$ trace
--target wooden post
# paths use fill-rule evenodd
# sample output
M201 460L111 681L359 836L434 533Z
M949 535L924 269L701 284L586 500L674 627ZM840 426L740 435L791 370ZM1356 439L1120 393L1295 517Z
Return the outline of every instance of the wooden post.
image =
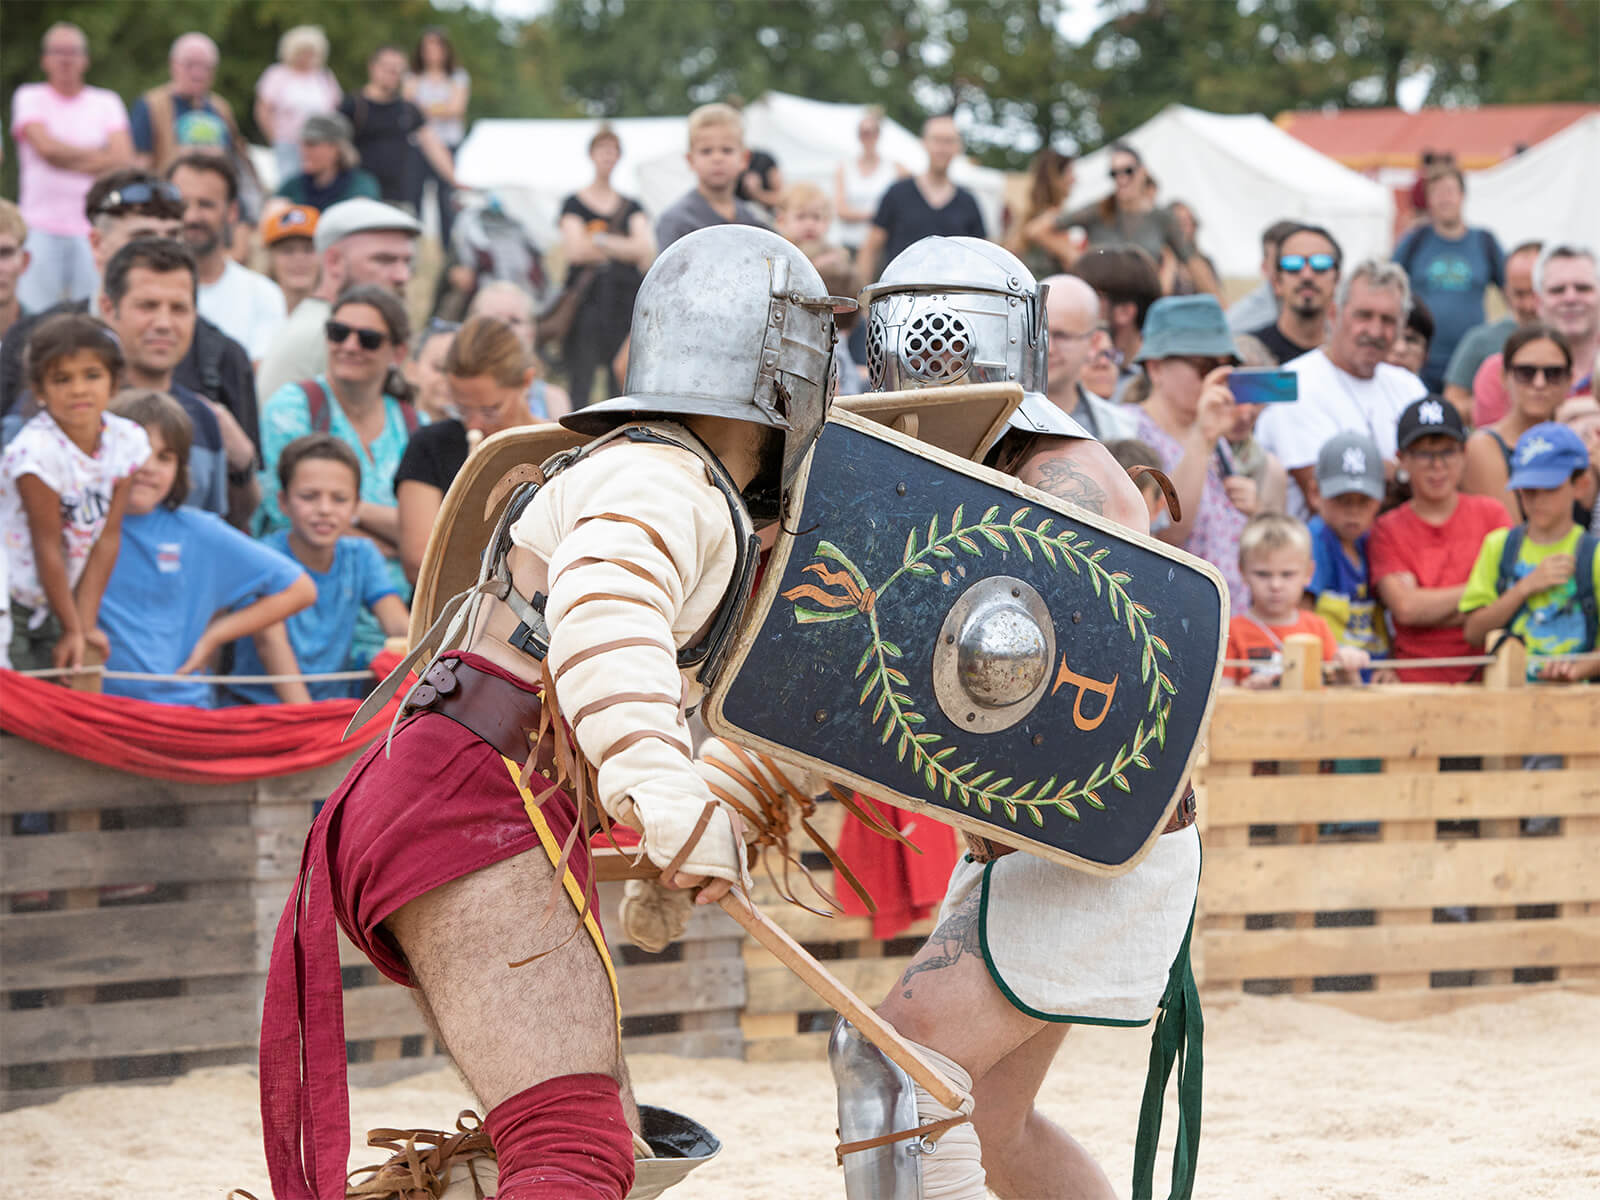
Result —
M1491 691L1507 691L1524 688L1526 683L1526 648L1521 639L1512 637L1505 629L1489 632L1485 642L1486 650L1497 657L1484 670L1482 687ZM1485 838L1517 838L1520 831L1520 819L1512 817L1482 820L1479 824L1479 836ZM1472 978L1475 985L1513 983L1514 969L1474 970ZM1516 918L1516 906L1496 906L1477 909L1476 920L1508 921ZM1517 769L1521 767L1521 756L1485 756L1482 769Z
M60 682L70 690L89 693L101 693L103 688L103 677L99 671L89 669L104 666L105 657L97 647L86 644L83 662L84 671L60 677Z
M1321 691L1323 684L1323 646L1320 638L1313 634L1299 633L1284 638L1283 657L1283 672L1280 682L1280 689L1287 692L1304 692ZM1294 840L1300 844L1312 844L1318 840L1318 823L1303 823L1295 827ZM1293 915L1291 927L1298 929L1315 928L1316 912L1298 912ZM1291 982L1291 991L1298 994L1311 992L1314 988L1314 979L1307 977L1296 977ZM1295 776L1304 772L1303 764L1294 762L1279 763L1279 775Z

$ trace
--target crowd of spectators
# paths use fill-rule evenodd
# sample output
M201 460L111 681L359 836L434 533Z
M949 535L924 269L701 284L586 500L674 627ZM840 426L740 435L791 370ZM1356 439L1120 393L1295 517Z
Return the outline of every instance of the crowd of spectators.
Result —
M320 29L290 29L257 86L252 112L279 168L275 194L267 195L229 102L212 90L219 49L201 33L173 44L166 79L132 103L88 84L89 44L77 27L61 22L44 35L40 81L17 89L10 131L21 171L18 202L0 199L0 536L4 542L0 656L19 669L77 667L92 657L147 674L233 676L238 683L108 681L108 690L185 705L298 701L359 692L364 684L301 678L366 669L386 637L405 632L407 603L435 515L475 440L622 392L633 299L654 257L688 232L721 222L769 226L803 249L834 294L854 294L903 249L928 235L995 237L1048 283L1048 396L1127 463L1165 469L1180 503L1145 481L1154 534L1215 564L1232 601L1229 681L1255 688L1277 682L1285 636L1314 633L1339 679L1466 680L1472 664L1405 667L1406 660L1470 656L1500 626L1530 645L1540 679L1600 676L1595 661L1560 657L1595 649L1600 412L1592 382L1600 340L1600 283L1589 247L1528 242L1505 253L1491 233L1463 223L1464 176L1446 159L1422 182L1423 214L1389 260L1348 261L1330 230L1286 219L1264 230L1261 282L1229 309L1191 208L1163 193L1135 146L1111 146L1109 196L1091 206L1076 202L1073 157L1047 148L1032 163L1025 201L998 230L950 172L964 150L957 122L941 114L923 123L924 169L915 173L879 153L882 113L863 111L858 150L826 184L787 180L773 154L748 146L739 109L713 102L690 114L686 152L695 186L654 217L611 182L624 146L603 124L588 143L594 179L567 199L545 241L559 244L565 280L551 283L536 241L492 195L459 199L452 158L465 133L472 82L441 30L425 30L413 51L378 46L357 89L340 88ZM1240 403L1233 372L1281 367L1299 388L1295 404ZM430 307L413 307L424 211L436 212L444 262ZM864 324L843 317L836 361L841 393L865 387ZM1506 316L1489 321L1491 288Z

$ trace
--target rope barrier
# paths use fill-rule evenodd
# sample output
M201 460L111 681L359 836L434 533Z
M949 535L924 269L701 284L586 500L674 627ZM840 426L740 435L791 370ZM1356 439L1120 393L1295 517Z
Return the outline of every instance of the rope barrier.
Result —
M53 668L22 671L18 673L27 677L48 679L80 675L97 675L105 679L151 682L186 682L252 684L274 684L282 682L337 682L372 679L375 674L369 670L297 675L232 675L224 676L193 674L162 674L112 670L99 666L86 666L78 668Z
M1403 670L1469 666L1485 666L1498 661L1495 655L1483 655L1427 658L1373 659L1366 669L1375 670L1395 669ZM1586 662L1600 660L1600 650L1574 653L1548 655L1529 653L1525 658L1529 664L1564 662ZM1258 668L1272 664L1270 660L1256 659L1226 659L1223 664L1225 668ZM1321 665L1324 671L1338 669L1337 664L1325 661Z

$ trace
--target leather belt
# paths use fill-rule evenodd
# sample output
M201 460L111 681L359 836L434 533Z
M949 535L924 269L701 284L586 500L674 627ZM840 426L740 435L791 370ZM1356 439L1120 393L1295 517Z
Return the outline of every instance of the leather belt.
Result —
M1163 835L1177 832L1193 824L1197 817L1197 800L1191 784L1178 802L1166 826L1162 831ZM975 862L987 862L1016 851L1017 847L995 842L989 839L970 834L964 834L969 854Z
M432 712L458 723L512 761L523 762L529 754L531 736L538 731L542 707L541 697L498 676L483 671L458 658L448 658L431 665L414 693L406 712ZM543 771L549 768L549 752L541 745L538 766Z

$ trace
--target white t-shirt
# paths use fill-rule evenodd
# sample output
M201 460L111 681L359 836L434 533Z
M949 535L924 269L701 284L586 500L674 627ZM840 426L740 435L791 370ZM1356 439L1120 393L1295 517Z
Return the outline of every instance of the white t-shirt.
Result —
M151 456L151 446L143 426L114 414L104 414L99 450L92 456L84 454L45 411L29 420L0 456L0 535L8 565L10 598L34 609L34 624L42 623L49 615L49 603L40 583L28 519L16 482L22 475L36 476L60 497L63 549L70 584L76 586L94 544L103 529L115 486L135 472Z
M199 314L219 327L230 337L244 346L252 362L259 362L287 318L287 307L281 289L271 280L228 257L223 273L215 283L200 283L198 291Z
M1369 434L1387 461L1396 457L1398 419L1408 404L1428 394L1420 378L1401 367L1380 363L1371 379L1362 379L1339 369L1319 347L1282 365L1299 376L1299 401L1292 404L1267 404L1254 431L1258 441L1291 471L1315 464L1323 443L1340 432L1352 431ZM1299 485L1291 478L1287 503L1291 514L1307 520L1311 513Z

